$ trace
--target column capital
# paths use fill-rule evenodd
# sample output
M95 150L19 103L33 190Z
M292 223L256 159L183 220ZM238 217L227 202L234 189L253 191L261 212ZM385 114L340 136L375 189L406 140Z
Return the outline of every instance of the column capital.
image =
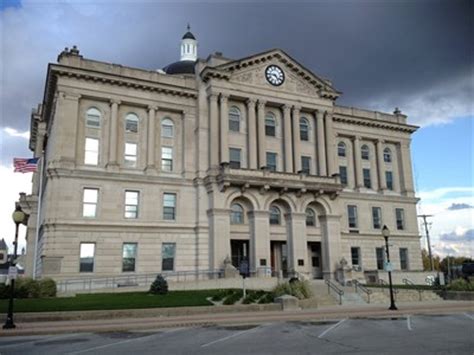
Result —
M290 112L292 108L292 106L288 104L284 104L283 106L283 110L286 112Z
M117 99L110 99L109 101L111 105L115 104L120 105L121 103L121 101Z
M208 96L208 98L212 101L217 101L218 95L217 93L210 93Z
M301 110L301 106L297 105L293 105L293 112L297 113L298 112Z
M229 95L224 93L221 93L220 96L220 102L223 103L223 102L226 103L228 101Z
M156 111L154 112L158 111L158 106L154 105L148 105L147 109L150 111L153 110Z
M316 110L316 118L318 119L322 119L320 120L324 119L324 115L326 111L321 109L317 109L319 110Z
M61 91L60 93L60 97L67 100L77 101L78 100L81 98L81 95L79 94L67 92Z
M376 142L378 144L385 144L385 140L381 139L377 139Z
M265 108L266 104L266 101L261 99L259 99L258 102L258 108Z
M352 137L352 140L357 141L359 141L363 138L359 135L356 135Z
M246 103L248 107L254 107L257 101L257 100L253 98L249 98L244 102Z

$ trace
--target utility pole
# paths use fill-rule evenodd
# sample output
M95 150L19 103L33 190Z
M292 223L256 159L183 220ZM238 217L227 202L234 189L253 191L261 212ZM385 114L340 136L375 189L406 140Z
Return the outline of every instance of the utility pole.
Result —
M424 227L427 240L429 257L430 263L430 270L432 271L434 270L433 263L432 253L431 249L430 238L428 228L427 218L430 217L432 217L432 215L428 215L422 214L424 215L418 215L418 217L423 219Z

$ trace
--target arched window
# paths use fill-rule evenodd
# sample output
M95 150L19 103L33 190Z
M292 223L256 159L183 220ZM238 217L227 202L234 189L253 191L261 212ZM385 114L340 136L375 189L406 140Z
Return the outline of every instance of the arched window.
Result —
M367 145L363 145L361 148L361 158L364 160L369 160L370 151L368 146Z
M314 210L310 208L307 208L306 211L306 226L315 226L316 224L316 218Z
M272 114L274 113L268 112L265 118L265 135L275 137L276 135L276 123L275 116Z
M126 132L137 133L138 131L138 122L139 120L136 114L131 113L126 116L126 121L125 126Z
M392 157L391 150L389 148L385 148L383 152L384 163L385 162L390 163L392 162Z
M231 205L231 209L230 220L231 224L243 224L244 222L244 210L242 206L239 204L235 203Z
M281 224L281 213L279 208L275 206L271 206L270 209L269 219L270 225L277 225Z
M339 142L338 145L338 156L341 157L345 157L346 155L346 146L344 142Z
M240 132L240 122L241 116L240 111L237 107L233 106L229 109L229 130L232 131L236 132Z
M303 118L300 118L300 140L303 141L308 141L309 139L309 125L308 121L305 117L301 117Z
M166 118L162 120L161 127L161 136L164 137L169 138L173 138L174 136L174 125L172 120L168 118Z
M100 128L101 122L101 114L99 110L93 107L87 110L86 115L86 125L87 127L96 128Z

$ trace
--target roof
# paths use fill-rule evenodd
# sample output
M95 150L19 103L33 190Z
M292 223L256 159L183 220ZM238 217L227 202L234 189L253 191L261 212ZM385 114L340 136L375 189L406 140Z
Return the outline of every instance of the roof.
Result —
M4 239L2 238L0 241L0 250L7 250L8 248Z
M194 74L195 72L195 61L188 60L184 60L182 61L174 62L163 68L163 71L168 74Z
M183 35L182 39L189 39L196 40L195 36L189 31L188 31Z

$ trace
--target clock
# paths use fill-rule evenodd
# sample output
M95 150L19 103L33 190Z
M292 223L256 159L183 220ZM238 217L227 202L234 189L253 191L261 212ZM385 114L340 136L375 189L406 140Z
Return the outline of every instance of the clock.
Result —
M275 86L279 86L283 84L285 77L283 70L279 67L275 65L270 65L266 68L265 73L265 75L267 80L271 85Z

